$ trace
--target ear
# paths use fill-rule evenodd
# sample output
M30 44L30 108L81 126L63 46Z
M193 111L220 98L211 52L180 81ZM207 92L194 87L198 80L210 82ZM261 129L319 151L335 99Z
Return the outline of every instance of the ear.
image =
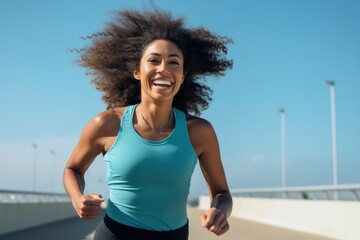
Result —
M140 71L138 70L134 70L133 73L134 78L138 80L140 80Z

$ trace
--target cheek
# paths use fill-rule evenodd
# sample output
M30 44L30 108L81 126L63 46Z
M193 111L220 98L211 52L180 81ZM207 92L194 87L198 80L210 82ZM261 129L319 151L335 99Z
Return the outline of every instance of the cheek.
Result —
M175 76L176 74L176 77L178 77L182 78L184 76L184 72L183 69L176 69L174 70L173 71Z
M148 65L144 64L141 69L142 71L146 73L147 72L151 71L151 69Z

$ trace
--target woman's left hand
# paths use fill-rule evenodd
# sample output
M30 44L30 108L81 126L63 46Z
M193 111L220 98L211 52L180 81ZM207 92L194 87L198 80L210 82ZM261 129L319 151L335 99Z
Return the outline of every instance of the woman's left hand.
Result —
M226 215L216 208L212 207L204 213L201 217L201 222L202 226L206 228L210 231L214 233L219 236L223 234L228 231L230 227L227 220Z

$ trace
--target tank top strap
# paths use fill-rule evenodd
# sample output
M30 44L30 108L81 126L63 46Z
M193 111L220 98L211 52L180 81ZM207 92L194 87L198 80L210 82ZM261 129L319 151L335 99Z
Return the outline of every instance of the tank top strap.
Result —
M133 122L132 120L133 118L133 114L134 110L137 105L137 104L135 105L130 105L125 108L123 115L121 119L120 127L119 131L122 131L120 132L131 130Z
M175 108L173 108L173 111L176 116L175 117L176 120L175 125L175 129L176 129L178 133L187 133L187 127L185 115L183 112Z

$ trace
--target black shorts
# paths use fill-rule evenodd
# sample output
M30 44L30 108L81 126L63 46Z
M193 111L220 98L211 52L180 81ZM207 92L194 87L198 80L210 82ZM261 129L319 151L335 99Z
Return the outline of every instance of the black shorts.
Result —
M188 240L189 228L187 223L182 227L174 230L166 231L154 231L141 229L128 226L117 222L112 219L107 215L105 215L104 219L98 226L95 232L94 240Z

